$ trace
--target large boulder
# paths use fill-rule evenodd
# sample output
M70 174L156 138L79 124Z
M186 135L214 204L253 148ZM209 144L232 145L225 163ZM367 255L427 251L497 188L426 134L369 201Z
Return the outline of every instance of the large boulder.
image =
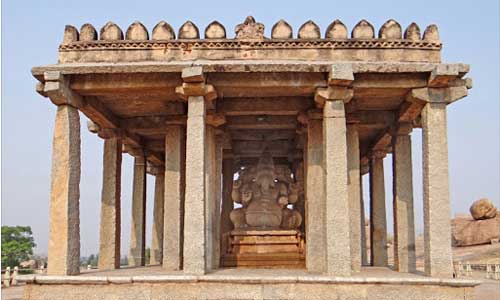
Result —
M472 204L470 208L470 212L472 216L475 220L481 220L494 218L497 214L497 210L496 208L490 200L484 198L476 201Z
M475 220L469 216L457 217L452 220L452 240L453 246L459 246L457 247L485 244L491 243L492 240L500 239L500 214L497 214L497 216L493 218L482 220Z

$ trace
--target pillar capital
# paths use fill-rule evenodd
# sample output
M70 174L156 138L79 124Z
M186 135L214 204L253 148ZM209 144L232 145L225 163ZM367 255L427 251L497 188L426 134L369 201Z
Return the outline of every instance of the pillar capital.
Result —
M52 102L56 105L69 105L78 108L82 107L84 103L83 97L74 92L69 86L69 77L65 76L59 71L45 71L44 74L44 83L38 83L36 89L38 93L45 97L49 97Z
M183 69L181 74L183 82L182 85L176 87L175 91L178 96L185 101L187 101L189 96L203 96L206 101L211 101L218 97L215 89L213 85L207 84L205 83L205 79L202 68L201 66L194 66Z
M164 167L162 166L155 165L149 162L147 162L146 167L146 172L151 175L155 176L159 175L163 175L165 171Z
M225 124L226 123L226 119L225 114L216 112L215 110L207 110L206 120L206 124L210 125L214 127L219 127Z
M379 149L373 149L371 153L371 158L374 159L381 159L385 158L385 157L387 153L385 150Z
M446 87L429 87L423 88L413 89L407 94L406 100L413 103L427 104L428 103L439 103L450 104L468 95L468 89L472 88L472 83L470 79L466 79L464 80L460 79L451 83L453 85Z
M346 86L329 86L325 88L317 88L315 94L314 98L317 107L323 107L326 101L341 101L344 103L348 103L352 99L353 95L353 89Z
M409 122L400 122L396 124L395 124L393 128L391 128L391 134L393 137L396 136L403 136L408 135L412 132L413 128L413 123Z
M90 132L96 134L101 138L106 139L117 138L121 138L125 135L124 134L123 130L119 128L105 128L96 123L91 120L87 120L87 127Z

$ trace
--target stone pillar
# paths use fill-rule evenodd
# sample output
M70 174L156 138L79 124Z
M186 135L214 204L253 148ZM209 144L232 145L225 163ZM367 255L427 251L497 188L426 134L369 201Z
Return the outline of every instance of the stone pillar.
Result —
M54 131L51 176L50 217L50 236L48 250L48 275L74 275L79 273L80 248L79 203L80 194L79 190L81 161L80 148L80 122L78 110L70 105L59 105L57 109Z
M155 170L155 182L154 205L153 217L152 234L152 240L150 252L150 265L156 265L161 264L163 260L164 218L164 187L165 183L164 170L160 169L161 170Z
M214 161L215 165L213 169L215 173L213 174L215 191L214 196L213 224L212 240L213 242L213 250L212 261L213 269L217 269L220 265L221 249L221 213L222 191L222 166L223 144L223 136L219 135L216 135L215 140L215 156Z
M145 224L146 202L146 166L145 157L143 155L137 155L134 159L133 189L132 200L132 212L131 225L130 246L130 250L128 260L128 266L145 266Z
M234 172L233 174L234 163L232 157L223 158L222 165L223 180L222 184L223 188L222 195L221 222L221 230L222 238L226 235L223 235L233 230L233 226L230 217L230 213L233 208L233 202L231 197ZM222 240L220 245L224 245L224 241Z
M405 131L399 131L393 138L393 189L394 243L394 264L395 270L402 272L414 272L416 268L415 243L414 215L413 200L412 167L411 144L411 138L409 134L411 131L411 124L407 124Z
M215 214L216 199L215 174L215 155L216 150L215 143L215 128L209 125L206 125L205 172L205 197L206 229L205 233L206 245L206 254L207 269L212 269L215 267L214 256L215 244L214 246L215 224L216 215Z
M207 268L206 245L206 234L207 228L205 210L206 201L205 184L205 176L206 168L205 164L206 130L205 120L206 116L205 105L205 101L203 96L188 96L188 103L187 135L186 142L186 181L185 204L184 241L183 253L184 269L185 273L198 274L204 274Z
M167 270L179 270L182 268L183 240L185 176L185 135L184 128L179 125L173 125L168 127L165 137L165 165L164 220L163 260L162 267Z
M367 238L366 234L365 217L365 212L363 194L363 183L362 174L361 172L359 178L360 184L359 182L360 194L360 212L361 244L361 265L364 266L368 265L367 248Z
M307 150L305 154L306 160L306 198L305 202L306 206L306 214L305 218L306 224L306 266L308 271L313 272L325 272L327 259L326 254L326 213L325 215L326 206L323 157L323 127L321 119L309 119L307 130Z
M373 150L372 157L370 163L370 217L371 257L371 262L372 266L387 266L388 261L387 254L387 233L386 216L385 199L384 172L383 159L386 155L385 151L377 150Z
M100 239L98 268L102 270L120 269L121 208L121 175L122 153L122 143L120 138L109 138L104 141L103 170L103 181L101 199Z
M424 223L425 253L425 271L429 276L444 277L452 277L451 227L450 222L450 209L448 167L447 125L446 112L446 103L439 103L431 102L426 104L422 112L423 177Z
M350 228L351 270L358 273L361 269L361 240L362 236L361 231L365 227L361 227L360 218L361 214L360 175L360 160L359 139L357 125L353 124L347 125L347 159L348 181L348 194L349 208Z
M347 181L347 159L346 124L344 102L339 100L327 100L324 105L323 114L323 162L325 170L326 224L327 250L327 272L329 275L344 276L350 276L351 272L350 227L350 220L349 213L344 213L349 211L349 207Z

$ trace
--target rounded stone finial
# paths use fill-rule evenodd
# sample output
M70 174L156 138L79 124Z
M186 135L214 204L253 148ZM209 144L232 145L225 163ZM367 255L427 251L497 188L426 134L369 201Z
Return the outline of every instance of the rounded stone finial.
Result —
M126 39L129 40L147 40L149 39L149 35L147 29L143 24L138 21L136 21L129 26L126 32Z
M353 29L351 34L352 38L363 39L370 39L374 38L374 27L367 21L364 19L357 23Z
M273 25L272 30L271 37L275 39L288 39L293 38L293 31L292 27L284 20L282 19Z
M213 21L206 27L205 32L205 38L210 39L225 39L226 37L226 31L223 25L221 24L217 21Z
M121 29L117 25L112 22L108 22L101 28L100 33L100 39L103 40L123 40L123 33Z
M63 39L63 44L67 44L78 41L79 39L79 35L78 31L75 27L70 25L66 25L65 27Z
M180 28L178 33L179 39L199 39L199 31L196 25L190 21L186 21Z
M404 33L404 39L413 40L411 41L416 41L421 39L420 29L418 25L417 24L413 22L407 27Z
M330 39L347 39L348 37L348 33L347 28L340 20L336 19L327 27L325 35L325 38Z
M402 37L402 31L401 27L399 23L392 19L390 19L382 25L379 31L378 36L379 38L384 39L401 39Z
M494 205L489 199L483 198L473 202L473 203L470 208L470 212L472 216L475 220L481 220L494 218L497 214L497 209Z
M423 40L430 41L440 41L439 34L437 25L433 24L430 24L425 30L423 36Z
M173 29L168 23L164 21L160 21L153 29L152 34L152 40L168 40L175 39L175 33Z
M321 37L321 35L319 27L311 20L310 20L305 23L299 28L298 37L300 39L317 39Z
M90 41L97 40L97 32L93 25L87 23L83 25L82 25L80 29L80 41Z

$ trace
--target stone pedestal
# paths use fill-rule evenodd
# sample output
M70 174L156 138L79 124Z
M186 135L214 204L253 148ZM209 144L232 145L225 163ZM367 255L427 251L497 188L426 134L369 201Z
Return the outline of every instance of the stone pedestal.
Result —
M298 230L255 230L249 229L247 230L234 230L229 234L227 244L229 246L224 254L222 259L224 267L240 267L263 268L305 268L304 240L301 234Z
M116 138L106 139L104 143L103 168L103 181L101 201L100 238L99 258L98 267L101 270L108 270L120 268L121 208L121 175L122 153L122 144L120 139Z

